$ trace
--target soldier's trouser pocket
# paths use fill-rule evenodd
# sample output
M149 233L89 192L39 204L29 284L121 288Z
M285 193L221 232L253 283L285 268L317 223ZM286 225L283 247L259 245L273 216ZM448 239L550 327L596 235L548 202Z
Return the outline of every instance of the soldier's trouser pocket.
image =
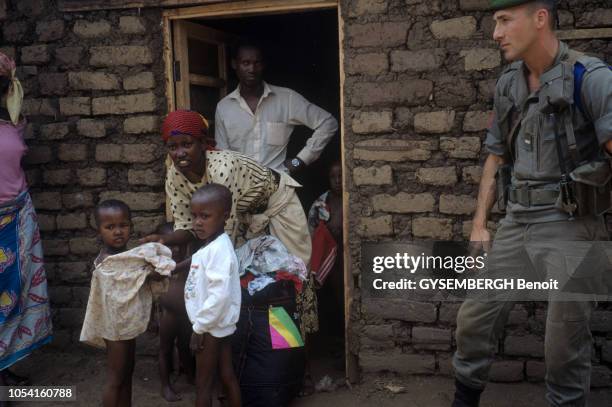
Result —
M545 345L547 396L546 397L552 406L585 406L590 386L592 337L589 326L591 314L595 303L590 301L578 302L557 302L551 301L548 305Z

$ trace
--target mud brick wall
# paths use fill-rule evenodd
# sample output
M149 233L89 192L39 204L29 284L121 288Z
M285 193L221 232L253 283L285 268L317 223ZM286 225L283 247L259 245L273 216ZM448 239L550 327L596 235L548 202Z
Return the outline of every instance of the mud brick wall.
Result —
M134 237L150 233L164 220L163 163L164 151L158 135L158 117L166 112L162 53L161 10L131 10L60 14L53 1L21 0L0 2L1 51L15 57L25 92L24 114L28 117L27 140L29 151L25 164L42 234L54 319L54 345L66 349L71 342L77 342L89 290L91 264L100 247L95 235L92 211L95 204L103 199L116 197L126 201L133 210Z
M494 24L485 0L442 1L438 0L353 0L342 2L345 31L343 46L345 54L344 71L346 170L350 203L349 220L351 269L355 286L355 300L350 312L353 327L349 340L351 352L357 355L362 372L367 374L388 371L404 374L431 374L452 375L451 357L454 350L455 319L459 304L411 302L407 294L405 299L360 299L360 245L364 242L388 242L427 239L441 240L463 239L469 236L483 161L486 155L482 147L491 110L493 89L504 64L492 35ZM545 305L525 302L514 308L499 347L500 355L492 369L491 378L495 381L543 380ZM592 326L595 336L593 386L609 386L612 382L612 312L602 306L594 313ZM563 30L611 26L612 10L605 1L561 1L560 23ZM612 45L608 39L569 42L575 48L593 53L612 62ZM499 213L493 217L490 227L494 228Z
M457 304L416 302L395 299L360 301L360 243L423 239L460 239L468 236L484 155L482 144L492 103L492 90L503 63L492 37L493 23L484 0L340 0L343 22L345 171L350 202L349 218L350 268L356 288L351 313L350 349L365 374L389 371L401 374L450 374ZM163 220L163 148L156 134L160 116L166 113L160 8L151 8L65 13L59 12L55 0L0 0L0 50L16 58L26 93L25 111L29 121L27 141L30 148L26 167L41 226L54 315L56 347L67 350L77 342L88 293L91 262L98 250L91 209L101 198L120 197L133 208L136 237L150 232ZM542 380L545 309L542 304L524 303L514 309L500 347L501 357L492 370L493 381ZM610 385L612 372L612 311L600 306L592 318L595 337L593 386ZM561 23L563 29L594 28L610 25L612 11L606 1L562 0ZM606 39L571 42L573 46L612 61L612 44Z

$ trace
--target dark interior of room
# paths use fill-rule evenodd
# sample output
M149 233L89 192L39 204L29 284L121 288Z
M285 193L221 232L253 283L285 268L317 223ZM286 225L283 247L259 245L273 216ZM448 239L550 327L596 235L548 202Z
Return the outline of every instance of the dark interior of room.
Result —
M264 77L268 83L293 89L310 101L326 110L339 120L340 113L338 33L336 9L301 13L268 15L243 18L215 19L201 19L197 23L247 39L254 40L265 48L266 66ZM340 158L340 138L339 133L326 148L321 158L295 177L304 186L298 194L306 211L317 197L328 189L327 178L327 169L332 162ZM288 158L298 153L311 133L309 129L299 125L293 132L288 149ZM236 76L230 68L229 91L235 89L237 82Z
M246 39L253 40L263 46L266 60L264 78L268 83L293 89L310 101L329 112L340 122L340 91L338 35L338 21L336 9L309 12L222 19L200 19L193 22ZM344 368L344 311L337 306L343 303L343 292L331 293L327 290L318 290L320 329L319 333L310 338L311 358L321 361L315 364L313 374L315 381L322 374L332 371L341 372ZM294 176L303 186L298 194L306 213L316 198L329 189L327 170L334 161L340 160L340 134L338 133L326 148L320 159ZM304 126L295 127L288 149L288 157L294 157L302 148L312 131ZM237 78L230 68L228 93L237 87ZM324 298L330 295L339 297L333 299ZM335 272L343 272L341 268Z

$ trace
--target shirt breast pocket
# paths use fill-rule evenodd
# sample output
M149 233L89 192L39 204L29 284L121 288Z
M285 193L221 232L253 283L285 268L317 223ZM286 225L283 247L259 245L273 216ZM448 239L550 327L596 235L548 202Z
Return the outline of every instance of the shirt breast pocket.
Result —
M518 133L515 138L515 161L514 166L517 177L521 179L531 179L536 168L537 154L537 150L534 152L534 143L538 143L538 123L537 118L532 115L522 119Z
M538 170L541 174L542 177L554 179L560 175L559 160L553 124L551 117L543 114L540 118L540 142L537 160L538 160Z
M267 136L266 140L267 144L277 146L284 146L288 144L289 138L292 130L292 126L285 123L279 122L267 122Z
M235 149L241 151L245 143L249 143L249 133L253 128L253 124L248 122L243 122L236 121L225 124L227 132L227 138L231 149Z

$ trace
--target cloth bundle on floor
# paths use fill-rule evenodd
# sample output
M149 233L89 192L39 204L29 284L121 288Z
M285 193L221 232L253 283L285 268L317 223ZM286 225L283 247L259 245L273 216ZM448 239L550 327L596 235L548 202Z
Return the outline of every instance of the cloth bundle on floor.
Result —
M160 295L167 290L169 282L166 278L161 281L151 281L146 279L149 274L158 273L168 277L176 265L172 258L172 253L170 249L158 243L149 243L121 253L107 257L94 267L89 298L80 340L93 346L105 348L104 339L116 341L132 339L146 331L150 317L153 298Z

